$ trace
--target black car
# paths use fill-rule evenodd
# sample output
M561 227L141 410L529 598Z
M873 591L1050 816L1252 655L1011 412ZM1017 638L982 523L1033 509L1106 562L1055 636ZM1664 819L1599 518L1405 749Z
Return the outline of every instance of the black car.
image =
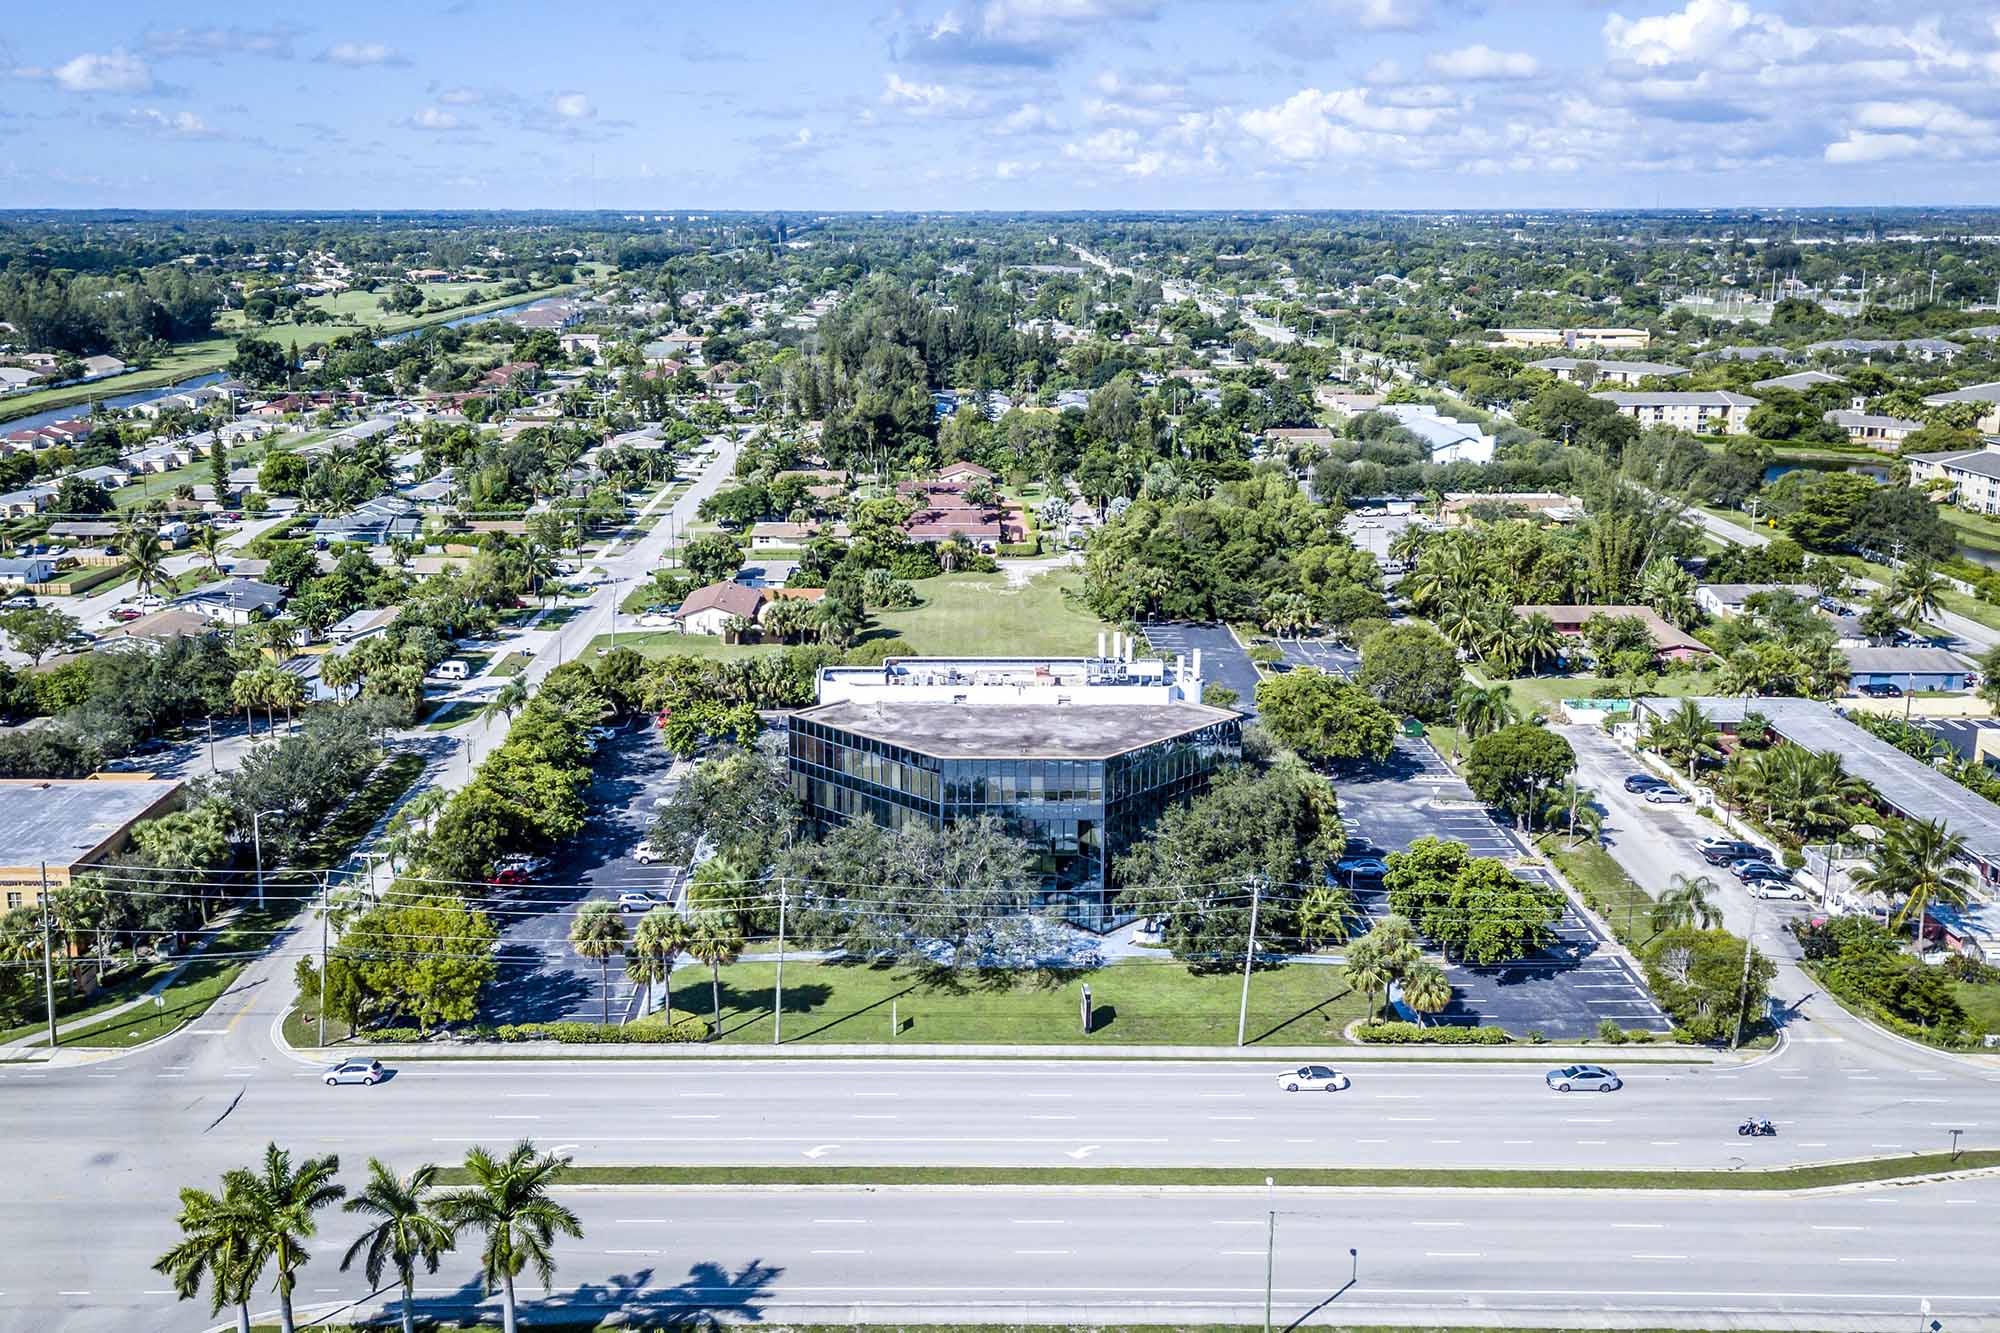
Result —
M1629 793L1637 793L1669 786L1662 778L1648 774L1633 774L1624 780L1624 789Z
M1864 696L1877 699L1898 698L1902 697L1903 691L1901 687L1892 683L1872 683L1858 686L1856 691Z
M1704 860L1713 866L1725 866L1742 859L1761 855L1764 849L1750 843L1738 841L1718 841L1713 843L1704 843L1699 850Z

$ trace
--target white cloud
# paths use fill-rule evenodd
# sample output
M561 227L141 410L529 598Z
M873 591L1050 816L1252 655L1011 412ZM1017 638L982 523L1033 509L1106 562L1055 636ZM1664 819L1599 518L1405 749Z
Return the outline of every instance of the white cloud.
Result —
M1829 143L1824 150L1824 161L1834 164L1866 164L1918 156L1925 151L1925 141L1918 136L1901 133L1880 134L1849 130L1844 139Z
M464 123L456 113L434 106L428 106L420 109L410 117L409 124L412 128L436 132L449 132L464 128Z
M483 100L483 95L475 88L459 87L446 90L440 95L439 100L447 105L471 105L479 103Z
M574 121L591 119L597 112L588 96L580 92L564 92L556 95L551 102L551 107L555 114L564 119Z
M1750 67L1766 61L1795 60L1815 48L1820 38L1813 30L1791 26L1776 17L1754 11L1745 0L1689 0L1683 10L1631 20L1617 13L1606 18L1602 36L1610 55L1647 67L1715 61L1734 67Z
M1394 85L1406 81L1408 76L1402 65L1394 59L1385 57L1372 64L1362 75L1363 82L1371 85L1382 86Z
M1368 31L1406 31L1422 28L1431 21L1431 6L1428 0L1324 0L1327 20Z
M1069 52L1095 28L1123 21L1151 21L1161 14L1160 0L976 0L964 9L954 7L927 26L910 34L903 49L915 59L951 63L1009 66L1043 66L1053 64Z
M907 80L890 72L885 77L881 102L922 115L965 115L980 110L979 99L968 90L935 83L923 83Z
M1003 132L1019 134L1051 130L1057 126L1046 110L1038 103L1025 103L1001 120L999 127Z
M1532 79L1540 73L1540 63L1534 56L1524 52L1499 51L1482 44L1476 44L1464 48L1432 54L1426 62L1429 69L1443 77L1471 81Z
M1862 103L1853 108L1854 123L1865 130L1888 131L1919 131L1929 134L1967 136L1991 133L1995 128L1993 122L1973 116L1959 108L1935 101L1922 99L1904 102L1878 101Z
M201 139L218 137L218 133L198 115L186 109L170 113L151 108L128 110L124 122L129 127L173 138Z
M80 94L108 93L133 94L151 91L155 83L150 67L142 60L123 50L107 53L84 53L49 71L25 70L19 72L30 76L51 78L63 91Z
M380 42L350 42L336 43L325 50L319 58L326 62L351 67L385 66L408 64L407 60L393 48Z
M1244 112L1238 119L1242 129L1284 159L1298 162L1359 155L1381 145L1381 140L1426 135L1439 126L1446 113L1438 108L1388 106L1372 101L1368 89L1341 89L1328 91L1308 87L1274 106Z
M994 173L997 179L1008 180L1018 178L1027 168L1027 164L1017 160L1007 159L995 164Z

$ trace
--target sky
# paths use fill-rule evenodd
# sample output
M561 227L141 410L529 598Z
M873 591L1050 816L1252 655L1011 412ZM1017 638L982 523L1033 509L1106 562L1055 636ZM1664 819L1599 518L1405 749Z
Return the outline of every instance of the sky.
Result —
M2000 204L2000 0L1089 0L756 0L700 5L591 0L366 0L299 8L194 1L100 0L90 6L16 5L0 36L0 206L295 209L510 208L909 210L1680 207L1694 206Z

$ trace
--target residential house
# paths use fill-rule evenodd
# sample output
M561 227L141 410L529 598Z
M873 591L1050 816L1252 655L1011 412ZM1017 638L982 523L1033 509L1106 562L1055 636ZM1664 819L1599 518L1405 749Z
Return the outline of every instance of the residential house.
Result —
M125 373L128 365L117 357L109 355L95 355L83 358L80 363L83 371L82 380L94 380Z
M48 497L42 488L37 487L0 494L0 517L15 518L31 516L44 508Z
M179 606L170 606L101 631L98 636L100 643L109 648L140 648L155 652L171 639L183 637L209 637L221 632L221 624L218 620Z
M1721 618L1732 618L1742 613L1749 598L1764 593L1782 592L1811 601L1817 598L1818 592L1812 585L1763 583L1743 584L1704 583L1697 586L1694 601L1707 614Z
M232 577L216 583L205 585L175 600L175 605L185 607L218 622L239 626L279 614L287 598L285 590L279 586L244 577Z
M1319 386L1314 389L1314 400L1318 406L1344 419L1374 411L1382 405L1384 395L1352 392L1336 389L1330 386Z
M1672 378L1689 373L1686 367L1653 362L1582 359L1571 357L1552 357L1528 363L1527 368L1547 371L1564 382L1633 384L1648 377Z
M1975 428L1986 434L2000 434L2000 381L1972 385L1962 389L1928 396L1921 401L1928 406L1942 406L1955 403L1969 403L1977 405L1980 412Z
M983 480L991 484L999 475L992 470L970 461L960 460L935 469L932 475L938 482L960 487L970 484L974 480Z
M1593 398L1611 403L1623 414L1631 417L1644 428L1659 427L1683 430L1698 434L1746 435L1748 414L1759 405L1757 399L1728 391L1615 391L1594 393Z
M1931 647L1858 647L1845 650L1852 686L1875 685L1895 685L1907 691L1925 690L1956 691L1964 688L1972 669L1955 654L1943 649Z
M733 581L725 581L694 589L672 614L682 632L721 635L733 618L756 621L766 600L767 592Z
M1809 369L1753 382L1750 387L1758 392L1779 389L1802 393L1822 385L1838 385L1846 383L1841 377L1818 370Z
M1879 450L1892 451L1906 438L1924 426L1920 421L1845 409L1837 409L1825 413L1823 419L1844 431L1851 442L1862 443Z
M1492 460L1496 438L1487 434L1476 424L1447 417L1428 405L1418 404L1392 404L1381 409L1430 449L1429 461L1438 464L1458 462L1488 463Z
M1313 446L1329 448L1340 438L1335 431L1326 427L1278 427L1264 430L1264 438L1273 448Z
M1642 605L1522 605L1513 608L1516 616L1523 618L1538 614L1546 616L1553 622L1557 631L1565 638L1580 639L1586 623L1597 617L1616 619L1630 618L1638 620L1645 626L1658 656L1673 661L1699 660L1713 654L1708 645L1672 625L1649 607Z
M1847 338L1810 343L1805 350L1810 354L1837 357L1854 356L1869 358L1877 356L1903 356L1927 362L1937 360L1950 361L1965 350L1962 344L1938 338L1892 339L1864 339Z
M123 468L107 465L79 469L70 475L81 481L94 483L108 491L122 488L132 481L132 473Z
M1788 363L1794 363L1801 359L1801 355L1781 346L1732 346L1715 349L1704 353L1702 359L1745 362L1764 360L1775 360Z
M345 514L322 518L314 524L313 537L327 541L382 545L397 539L415 539L421 531L422 520L417 506L400 495L382 495L368 501Z
M752 526L749 532L750 550L755 551L799 547L811 540L814 534L813 525L784 522L760 522Z
M325 638L335 645L348 645L386 633L400 612L398 607L362 608L351 613L327 628Z
M1502 328L1494 330L1496 342L1501 346L1518 347L1559 346L1570 348L1593 347L1609 350L1645 350L1650 344L1651 335L1647 330L1634 328Z
M31 557L27 558L0 558L0 586L19 588L27 585L48 583L54 576L56 571L55 559L47 557Z

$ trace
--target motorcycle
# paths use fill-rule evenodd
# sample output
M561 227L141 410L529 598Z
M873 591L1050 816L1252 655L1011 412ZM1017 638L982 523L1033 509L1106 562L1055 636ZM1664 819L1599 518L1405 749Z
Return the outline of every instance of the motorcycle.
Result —
M1768 1118L1752 1117L1748 1118L1737 1127L1738 1136L1753 1137L1774 1136L1778 1133L1776 1126Z

